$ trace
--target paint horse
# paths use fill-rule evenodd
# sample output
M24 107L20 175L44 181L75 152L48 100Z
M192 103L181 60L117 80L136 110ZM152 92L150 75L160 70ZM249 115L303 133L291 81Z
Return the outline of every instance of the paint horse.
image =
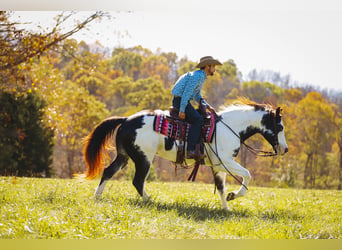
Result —
M137 191L144 200L149 198L145 190L145 182L150 170L150 166L155 154L175 162L177 151L175 144L172 148L165 149L166 137L163 135L154 131L153 126L156 116L162 114L168 114L168 111L159 111L152 112L140 112L129 117L112 117L105 120L98 124L88 136L84 148L84 154L87 167L86 178L93 179L102 173L102 177L94 195L97 199L102 195L106 182L117 172L126 166L129 158L135 163L135 175L133 180L133 184ZM234 160L238 153L241 145L245 140L259 132L268 142L272 147L275 155L284 155L288 150L285 137L280 107L276 108L266 105L250 102L246 102L240 104L232 105L221 111L218 114L220 118L216 124L216 134L211 143L205 143L205 147L208 155L205 159L205 164L212 167L215 182L222 205L223 209L229 210L227 201L241 197L245 195L251 178L250 172ZM104 168L103 163L104 150L107 142L114 139L115 140L116 150L116 158L108 167ZM242 177L241 187L237 190L226 195L225 180L227 172Z

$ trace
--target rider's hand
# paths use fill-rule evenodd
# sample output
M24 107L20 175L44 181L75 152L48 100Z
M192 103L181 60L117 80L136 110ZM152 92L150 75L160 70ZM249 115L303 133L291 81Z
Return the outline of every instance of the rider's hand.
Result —
M185 119L186 116L184 112L179 112L179 118L181 119Z
M209 105L208 104L207 108L210 112L215 113L216 113L215 109L211 106Z

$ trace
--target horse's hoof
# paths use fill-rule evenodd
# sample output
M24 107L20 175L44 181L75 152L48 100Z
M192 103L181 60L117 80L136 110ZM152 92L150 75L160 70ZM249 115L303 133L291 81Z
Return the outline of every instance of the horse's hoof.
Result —
M226 200L229 201L236 199L235 198L235 193L232 192L228 194Z
M100 196L94 196L94 201L96 201L97 202L102 200L102 197Z
M227 206L228 207L224 207L223 210L226 212L232 212L232 210Z
M145 194L142 198L143 202L147 202L147 203L151 201L151 197L150 197L146 195L145 197Z

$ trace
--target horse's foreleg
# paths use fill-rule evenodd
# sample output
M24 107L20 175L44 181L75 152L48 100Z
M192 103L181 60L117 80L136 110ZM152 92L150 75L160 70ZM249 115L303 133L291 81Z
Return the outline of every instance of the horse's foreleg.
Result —
M241 197L245 195L247 191L246 187L248 187L251 177L250 172L239 164L233 160L229 160L225 162L225 166L229 168L227 169L234 175L238 175L242 177L243 179L242 184L239 190L229 193L226 199L228 201Z
M222 206L223 209L228 211L230 210L227 203L226 198L225 182L226 178L226 173L224 172L217 172L213 170L214 179L215 181L215 185L218 191L218 195L219 194Z
M95 198L98 199L100 198L102 194L105 187L107 181L112 178L112 176L127 164L128 158L128 157L121 154L118 154L116 158L108 167L104 169L103 175L99 184L95 192Z

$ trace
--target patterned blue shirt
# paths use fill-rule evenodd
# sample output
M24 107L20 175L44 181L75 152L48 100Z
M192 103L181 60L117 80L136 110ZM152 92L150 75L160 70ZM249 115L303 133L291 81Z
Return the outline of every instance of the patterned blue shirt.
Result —
M190 72L186 73L179 78L175 84L171 92L173 94L172 95L176 96L181 97L180 112L185 112L185 109L189 101L193 99L199 102L202 97L201 95L201 91L203 84L206 79L206 74L204 70L196 70L198 71Z

